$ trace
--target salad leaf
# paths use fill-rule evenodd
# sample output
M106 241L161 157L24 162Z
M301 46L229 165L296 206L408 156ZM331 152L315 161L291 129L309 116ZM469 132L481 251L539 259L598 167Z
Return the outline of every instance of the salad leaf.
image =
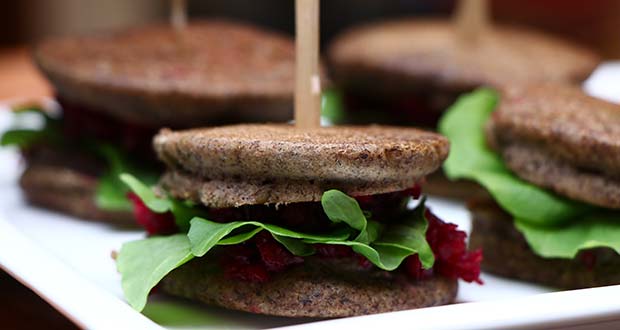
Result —
M514 217L516 228L521 232L534 252L543 257L574 258L580 250L598 247L608 247L620 252L620 220L620 212L602 209L576 201L567 199L520 179L507 168L499 156L487 147L484 132L484 126L497 104L498 95L489 89L480 89L459 99L445 114L439 123L439 131L451 140L451 152L444 166L444 171L450 179L466 179L476 181L487 189L502 208Z
M346 240L349 236L348 232L340 230L336 230L330 233L324 234L310 234L302 233L286 229L279 226L253 221L241 221L226 223L220 223L197 217L191 220L191 226L188 235L192 248L192 253L199 257L203 256L212 248L225 238L229 234L235 230L244 227L256 227L250 231L254 234L258 233L257 227L268 231L273 235L276 235L281 238L283 237L296 239L309 240L313 242L318 243L337 240L338 241ZM237 244L242 242L241 238L250 239L253 235L243 234L234 236L234 239L228 238L228 245L232 240Z
M619 222L620 216L619 212L601 212L588 215L567 225L552 227L538 226L516 219L515 225L519 231L523 233L528 243L537 254L543 257L550 258L565 258L572 259L577 255L579 251L599 247L608 247L620 254L620 226Z
M321 106L322 106L321 115L326 118L334 124L342 123L345 119L344 106L343 98L341 92L337 90L333 89L328 89L322 93Z
M130 190L140 198L151 211L158 213L162 213L171 212L174 216L177 227L184 232L188 231L190 227L190 220L196 216L206 216L205 212L194 207L190 204L170 198L157 196L151 188L146 184L142 182L137 178L132 175L127 173L124 173L119 176L121 181L128 186Z
M96 204L100 209L119 211L131 211L132 207L131 203L126 196L130 189L126 186L120 178L120 175L127 172L132 173L141 179L139 180L150 185L156 183L158 179L158 174L154 171L150 171L133 164L122 153L119 149L107 144L98 144L94 146L100 156L106 160L108 164L108 168L98 179L98 185L96 190L95 199Z
M502 208L514 217L535 225L555 225L566 223L591 211L591 206L564 198L520 179L507 169L502 160L498 155L487 147L484 131L484 126L497 104L498 96L495 92L487 89L480 89L461 98L450 108L439 122L439 131L450 139L451 145L451 152L443 167L445 173L449 179L466 179L476 181L487 189Z
M121 248L116 261L118 270L122 275L122 287L126 298L129 304L136 310L141 311L146 304L148 293L169 273L193 258L190 248L189 240L185 234L178 234L176 235L161 237L151 237L146 239L125 243Z
M26 114L35 114L41 116L43 119L43 125L40 129L22 128L16 128L6 131L0 138L0 146L16 146L23 149L27 148L40 141L45 141L49 144L54 143L58 143L63 139L59 131L59 123L58 119L53 118L41 108L32 106L20 109L14 109L13 114L16 116L20 116Z

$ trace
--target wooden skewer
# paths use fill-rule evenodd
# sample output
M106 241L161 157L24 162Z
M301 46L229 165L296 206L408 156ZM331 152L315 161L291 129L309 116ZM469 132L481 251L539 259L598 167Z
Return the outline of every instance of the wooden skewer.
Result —
M170 23L176 31L181 31L186 27L187 23L187 5L186 0L172 0L171 4Z
M319 18L320 0L296 0L296 75L295 98L295 126L302 128L320 127L321 93L321 85L319 71Z
M460 39L466 42L476 41L482 32L489 24L489 15L488 0L460 0L457 6L456 12L453 16L453 21L455 22L458 34Z

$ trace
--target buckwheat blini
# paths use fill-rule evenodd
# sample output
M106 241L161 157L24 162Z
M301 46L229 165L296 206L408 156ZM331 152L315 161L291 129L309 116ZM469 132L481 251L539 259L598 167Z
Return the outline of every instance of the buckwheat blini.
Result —
M444 304L453 301L457 290L457 278L478 282L481 252L467 252L463 232L437 218L424 205L424 199L414 208L407 208L407 201L420 198L420 180L439 167L448 154L448 141L438 134L412 129L375 126L302 129L286 125L239 125L207 129L177 131L164 130L154 139L155 150L168 169L154 191L129 176L122 177L137 196L133 197L142 216L151 220L145 229L152 235L162 234L158 228L175 229L164 233L169 236L156 236L123 245L117 260L127 300L137 309L143 308L150 289L158 284L163 292L202 301L208 304L254 313L295 317L336 317L376 313Z

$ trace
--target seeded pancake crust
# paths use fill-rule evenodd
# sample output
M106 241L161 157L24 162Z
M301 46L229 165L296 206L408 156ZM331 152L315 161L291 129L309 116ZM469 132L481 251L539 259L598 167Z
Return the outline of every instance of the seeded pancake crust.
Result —
M82 104L94 106L124 120L144 124L184 127L242 118L248 121L283 121L292 118L292 101L294 81L294 44L289 37L250 26L218 20L192 22L181 32L176 32L168 25L148 26L115 34L53 39L38 45L35 51L35 60L63 98Z
M620 106L590 97L576 88L563 86L541 85L511 88L505 91L498 109L492 116L487 128L487 136L490 144L502 154L508 166L523 179L552 190L567 197L609 208L620 208L620 136Z
M354 28L341 36L333 43L328 53L334 80L351 86L359 82L370 82L379 89L404 89L419 88L464 91L483 85L498 86L520 82L539 82L544 81L576 83L586 79L599 62L598 56L586 49L543 34L521 29L496 26L483 32L477 42L461 42L457 34L457 27L447 21L435 20L403 20Z
M484 252L484 259L482 265L484 271L498 275L542 284L560 288L575 289L620 284L620 256L611 249L598 249L590 251L597 260L589 266L583 256L579 255L574 259L543 258L535 254L529 247L523 236L514 226L511 217L503 211L491 200L472 202L469 207L473 215L473 227L470 239L470 249L482 248Z
M20 178L20 185L27 199L31 204L54 210L84 219L101 221L121 225L135 225L132 212L116 212L101 210L95 205L95 193L97 185L97 178L67 167L39 164L30 164Z
M293 181L289 180L269 181L230 179L203 179L176 171L167 171L160 180L160 187L169 194L178 199L187 200L202 204L208 207L219 208L239 207L245 205L278 204L284 204L302 202L319 202L324 192L330 189L338 189L351 196L364 196L398 191L413 187L417 182L416 178L403 179L399 181L381 181L369 183L362 183L354 184L347 182L334 181L330 182L320 181Z
M259 200L280 201L314 201L324 188L356 189L360 192L376 193L394 191L409 188L418 180L437 169L448 155L449 142L439 134L408 128L391 128L378 126L360 127L345 126L310 129L301 129L288 125L237 125L209 129L199 129L174 132L164 129L155 137L154 145L159 158L164 161L172 172L164 181L166 186L194 192L187 195L197 196L196 191L206 191L207 199L213 197L211 191L220 189L219 196L230 195L224 199L233 198L227 204L240 205L236 193L265 197L251 197ZM229 194L225 189L230 189L233 193ZM183 188L189 185L194 188Z
M175 295L230 309L262 314L292 317L343 317L378 313L442 305L452 302L456 295L458 285L456 280L437 277L422 281L412 281L404 274L396 272L386 272L375 269L369 270L360 270L355 260L351 262L339 259L322 259L318 257L307 257L304 264L274 276L267 283L254 283L227 279L213 262L206 262L205 257L192 261L167 275L160 284L162 291Z

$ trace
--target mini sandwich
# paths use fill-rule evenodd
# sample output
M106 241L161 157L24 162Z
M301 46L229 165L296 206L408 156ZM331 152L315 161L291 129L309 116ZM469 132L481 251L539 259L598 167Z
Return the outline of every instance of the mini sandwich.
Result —
M560 82L568 84L578 84L587 78L598 63L599 58L589 50L546 35L514 27L492 26L482 31L476 40L462 41L454 22L438 20L403 20L354 28L337 38L330 47L328 54L331 76L343 95L343 112L333 116L335 122L362 123L385 123L397 125L409 125L434 129L442 113L462 94L483 86L498 87L523 82ZM429 178L427 192L450 197L467 198L478 188L472 184L449 182L439 173Z
M579 288L620 284L620 181L618 177L620 170L620 106L587 96L575 87L545 84L509 88L504 91L497 106L498 96L489 90L481 90L462 98L449 110L440 123L440 129L452 142L452 153L443 167L448 178L472 180L487 188L490 198L470 201L470 209L473 215L473 229L471 244L485 250L484 270L500 275L562 288Z
M154 139L155 150L168 169L157 186L152 189L131 176L121 177L131 188L137 216L142 218L150 238L124 244L117 255L117 264L126 298L132 307L140 310L145 306L149 292L157 285L158 291L230 309L253 313L293 317L339 317L384 312L445 304L454 301L458 278L478 283L481 251L467 252L464 233L431 213L420 196L419 181L439 167L447 156L449 147L447 140L438 134L412 129L375 126L304 129L275 125L242 125L182 131L162 130ZM411 205L411 198L418 199L417 205Z
M39 131L14 131L4 136L3 145L17 144L23 151L28 166L20 182L27 199L34 204L90 219L128 221L131 217L131 206L125 198L126 188L118 179L118 173L133 172L145 180L155 182L159 173L151 147L151 139L161 127L186 128L236 122L285 121L291 119L294 78L294 45L290 38L250 26L222 21L196 21L179 32L166 25L139 28L115 34L65 38L46 41L37 46L34 53L37 64L55 88L62 114L54 116L45 113L46 125Z

